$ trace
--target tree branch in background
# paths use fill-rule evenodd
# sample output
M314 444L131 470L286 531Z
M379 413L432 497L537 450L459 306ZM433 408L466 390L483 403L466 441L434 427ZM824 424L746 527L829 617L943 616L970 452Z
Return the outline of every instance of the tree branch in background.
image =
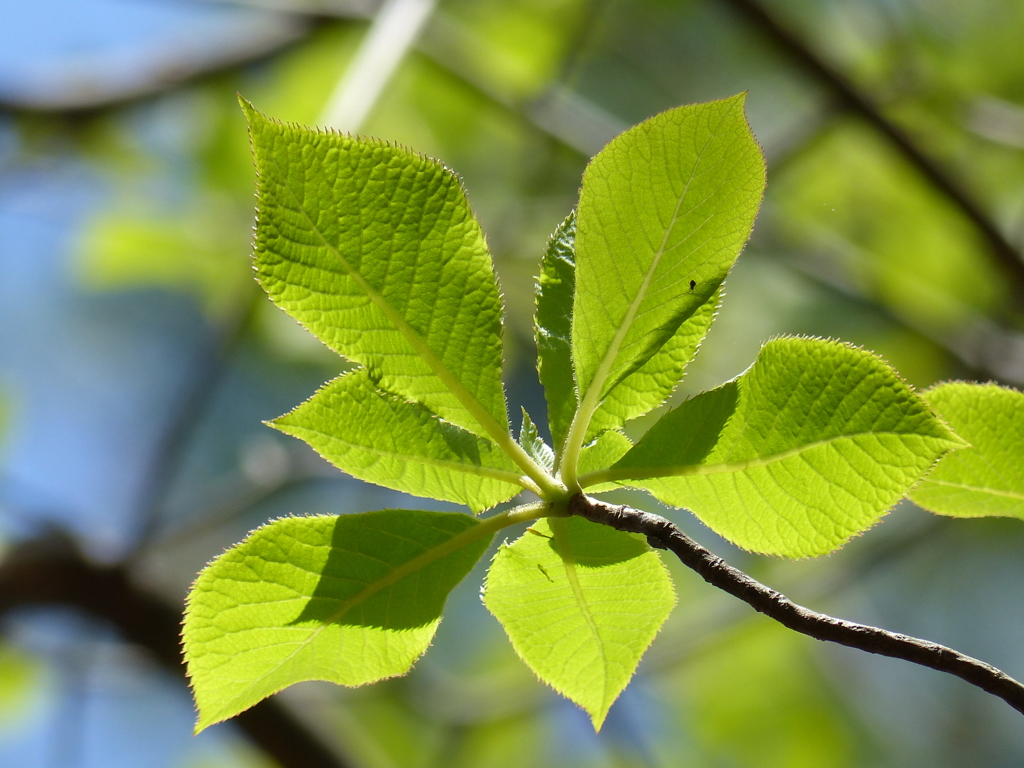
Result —
M1024 296L1024 266L1019 249L1011 243L958 180L949 176L934 159L930 157L898 126L886 118L872 100L853 83L811 49L808 44L771 14L758 0L720 0L726 5L745 18L760 32L775 42L784 53L836 98L840 105L857 114L884 135L925 178L957 207L974 226L1002 267L1015 284L1018 299Z
M679 560L710 584L745 602L756 610L797 632L819 640L832 642L872 653L901 659L953 675L1003 700L1024 715L1024 686L995 667L942 645L877 628L831 617L795 604L786 597L731 566L687 536L674 524L661 516L622 506L613 505L577 493L570 501L569 511L594 522L610 526L618 530L645 535L652 546L673 552Z
M158 528L163 504L186 455L189 443L228 368L233 354L244 339L263 294L253 285L247 285L240 304L217 332L211 335L197 355L192 374L165 424L143 475L135 519L137 527L131 557L135 557L150 543Z
M132 583L125 568L118 566L100 567L85 560L69 540L54 537L24 544L6 555L0 569L0 617L22 605L54 604L78 608L115 625L125 640L145 648L156 661L184 681L185 675L179 640L180 611ZM266 699L233 720L255 744L285 768L347 768L348 764L325 746L300 720L274 699Z

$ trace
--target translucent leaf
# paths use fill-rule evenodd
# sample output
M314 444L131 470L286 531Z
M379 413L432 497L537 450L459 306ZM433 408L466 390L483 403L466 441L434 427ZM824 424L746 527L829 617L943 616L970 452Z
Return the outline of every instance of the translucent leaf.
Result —
M553 470L554 462L554 453L551 447L546 444L539 434L537 427L528 415L524 407L521 412L523 418L519 442L529 456L549 473Z
M961 517L1006 516L1024 518L1024 393L992 384L974 384L956 382L938 385L923 394L924 399L970 446L944 457L930 474L909 495L920 506L937 513Z
M517 653L542 680L589 712L596 729L601 727L609 708L632 677L641 657L675 605L675 595L668 573L658 556L642 539L574 517L539 519L515 544L502 546L493 561L485 586L484 603L503 625Z
M766 181L763 159L743 114L744 93L728 99L669 110L621 134L592 160L584 174L577 219L577 280L572 331L573 353L578 388L584 408L595 408L613 387L643 364L674 335L681 324L712 299L748 237Z
M507 415L501 377L501 304L488 250L458 179L438 162L381 141L355 138L276 123L243 103L249 121L258 172L258 221L255 252L258 279L274 301L334 350L366 368L371 379L384 390L421 403L446 420L482 436L507 431Z
M623 433L613 430L609 430L599 434L595 439L583 447L580 456L578 471L581 476L610 467L623 457L633 446L632 441ZM588 493L598 493L614 489L618 487L616 483L605 483L591 486L587 488Z
M198 730L241 712L267 696L302 680L325 680L353 687L405 673L426 649L436 629L447 594L466 575L488 546L493 529L463 514L402 510L387 510L354 515L279 519L252 533L246 540L221 555L202 571L189 597L183 632L188 671L199 711Z
M514 463L493 443L438 418L421 405L407 402L376 388L364 369L356 369L328 383L311 398L288 414L270 422L275 428L307 442L324 458L346 472L361 479L411 494L466 504L475 511L481 511L509 499L523 489L519 482L521 474Z
M610 390L592 417L587 433L588 438L603 431L620 429L627 421L643 415L666 402L679 384L687 366L694 357L715 316L721 297L721 286L716 292L679 326L675 334L645 363Z
M575 217L571 214L553 234L544 257L537 292L536 336L538 349L538 368L548 402L549 423L555 447L561 450L578 403L571 354L572 301L575 284L575 263L574 259ZM603 431L620 429L628 421L638 417L663 404L676 388L714 318L721 294L720 289L679 326L674 335L644 364L614 387L600 404L591 419L585 438L591 442Z
M883 360L867 352L836 342L812 339L782 338L765 343L754 366L735 380L691 400L665 415L612 469L582 478L587 484L615 480L648 490L665 503L688 508L717 533L752 551L796 557L826 554L876 523L943 454L964 445L926 406Z

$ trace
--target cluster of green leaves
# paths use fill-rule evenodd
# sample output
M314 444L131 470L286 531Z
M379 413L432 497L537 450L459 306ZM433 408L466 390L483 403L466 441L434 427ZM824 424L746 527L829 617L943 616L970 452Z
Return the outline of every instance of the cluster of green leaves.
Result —
M1014 436L1024 433L1024 394L993 386L946 384L918 397L881 358L839 342L805 338L769 340L746 373L667 412L634 445L622 428L668 400L714 318L723 282L750 234L766 180L762 156L746 122L742 96L667 111L621 134L594 158L585 171L578 205L550 240L538 281L536 329L540 378L548 398L550 446L525 411L517 440L510 431L502 377L502 303L484 238L457 177L439 163L390 144L280 124L245 104L260 178L255 256L258 278L273 301L354 366L271 426L309 442L323 457L354 477L411 494L463 504L478 514L528 491L540 499L487 517L412 510L274 520L203 570L190 595L184 630L185 652L200 714L198 729L232 716L292 683L315 678L354 686L405 673L430 644L449 592L467 574L501 528L531 522L519 539L499 547L486 578L483 601L503 625L516 651L539 677L602 722L675 603L674 589L659 556L640 538L567 515L571 495L626 486L646 490L666 504L688 508L716 532L748 550L790 557L824 555L871 526L906 494L936 513L1024 516L1024 453Z

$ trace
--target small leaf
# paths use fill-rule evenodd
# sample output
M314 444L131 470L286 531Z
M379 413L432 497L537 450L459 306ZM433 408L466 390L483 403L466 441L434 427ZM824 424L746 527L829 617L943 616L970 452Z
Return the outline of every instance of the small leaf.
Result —
M457 177L438 162L381 141L356 138L273 122L243 101L249 123L258 172L258 222L255 246L257 277L271 298L328 346L363 367L377 386L401 397L421 403L446 420L476 434L493 438L509 426L502 383L501 303L489 253Z
M796 557L826 554L876 523L943 454L964 445L879 357L837 342L782 337L764 345L755 364L739 378L691 400L665 415L613 468L580 479L586 483L617 481L648 490L664 503L687 508L719 534L750 551Z
M955 382L938 385L923 394L925 400L971 446L943 457L934 470L911 492L910 497L917 504L936 513L960 517L1005 516L1024 518L1024 393L992 384L974 384Z
M520 471L495 444L438 418L421 405L404 401L376 388L364 369L356 369L328 383L311 398L288 414L271 422L271 426L307 442L324 458L352 476L390 488L416 495L461 503L478 512L508 500L522 490Z
M538 352L537 365L540 381L544 387L548 410L548 422L555 450L560 452L574 414L577 401L571 354L571 330L573 295L575 284L574 242L575 234L575 213L571 213L551 236L542 263L536 291L535 334Z
M551 447L547 445L540 436L537 428L523 407L522 412L523 418L519 442L529 456L549 473L553 471L554 463L554 453Z
M576 256L577 270L572 332L573 358L585 419L617 384L646 363L675 334L680 325L713 298L749 235L766 180L763 159L743 114L744 93L729 99L671 109L619 135L589 163L584 175L577 216Z
M630 680L640 659L673 608L676 599L671 580L659 557L639 538L576 517L539 519L515 544L501 546L486 578L484 604L501 622L518 654L542 680L589 712L596 729L601 727L609 708Z
M247 709L269 695L302 680L325 680L353 687L405 673L428 646L436 630L447 595L469 571L488 546L493 529L463 514L402 510L385 510L363 514L280 519L253 532L246 540L221 555L202 571L189 597L183 633L188 670L199 711L198 731Z

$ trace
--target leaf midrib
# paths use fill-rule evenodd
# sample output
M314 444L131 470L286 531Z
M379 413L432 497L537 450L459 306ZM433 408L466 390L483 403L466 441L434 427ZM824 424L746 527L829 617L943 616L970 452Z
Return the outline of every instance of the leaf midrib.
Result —
M381 450L374 447L348 441L332 433L326 433L314 428L293 426L282 424L276 428L286 431L281 427L288 426L292 430L322 437L331 442L339 443L349 448L380 456L410 463L416 463L480 476L505 482L529 489L533 489L533 484L516 473L506 470L448 460Z
M294 650L281 660L271 669L253 681L218 710L218 714L211 716L210 722L218 722L220 712L236 712L239 706L245 704L246 700L261 682L274 675L297 655L309 646L328 626L337 622L349 611L373 595L434 561L454 552L495 531L505 524L504 516L500 515L469 527L455 536L400 565L381 578L365 586L360 592L344 601L329 617L321 621L306 639L296 644ZM494 524L500 520L501 525Z
M549 523L555 540L558 544L558 552L568 581L576 603L589 628L598 648L601 660L601 671L603 676L602 687L601 712L605 712L608 696L608 677L606 671L608 667L608 661L605 646L596 621L593 616L579 580L575 560L572 554L568 536L564 526L564 520L557 518L550 518Z
M931 478L926 477L922 484L922 488L928 484L932 484L956 488L969 491L988 494L1007 498L1020 501L1024 501L1024 493L993 488L986 486L972 485L964 483L959 483Z
M769 465L820 447L864 437L873 437L894 436L898 438L914 437L946 444L953 450L962 446L944 438L894 431L862 432L840 435L806 444L771 455L734 463L674 465L651 467L614 467L587 474L580 478L581 487L593 486L600 483L687 476L723 474L743 471Z
M585 439L589 424L601 401L602 390L621 349L623 343L631 328L636 315L664 255L669 238L679 220L679 213L703 157L715 137L714 132L708 139L695 160L689 177L677 201L670 221L666 227L662 240L643 279L636 295L630 305L581 400L567 436L565 455L570 458L566 466L570 484L575 474L579 451Z
M406 321L368 282L348 261L340 251L328 241L321 230L309 215L296 193L287 182L287 176L272 153L267 153L270 160L275 166L281 179L280 185L292 198L296 208L328 252L335 256L347 274L368 297L385 315L441 381L498 446L543 489L557 491L544 471L512 440L507 428L501 426L483 405L433 353L425 341Z

